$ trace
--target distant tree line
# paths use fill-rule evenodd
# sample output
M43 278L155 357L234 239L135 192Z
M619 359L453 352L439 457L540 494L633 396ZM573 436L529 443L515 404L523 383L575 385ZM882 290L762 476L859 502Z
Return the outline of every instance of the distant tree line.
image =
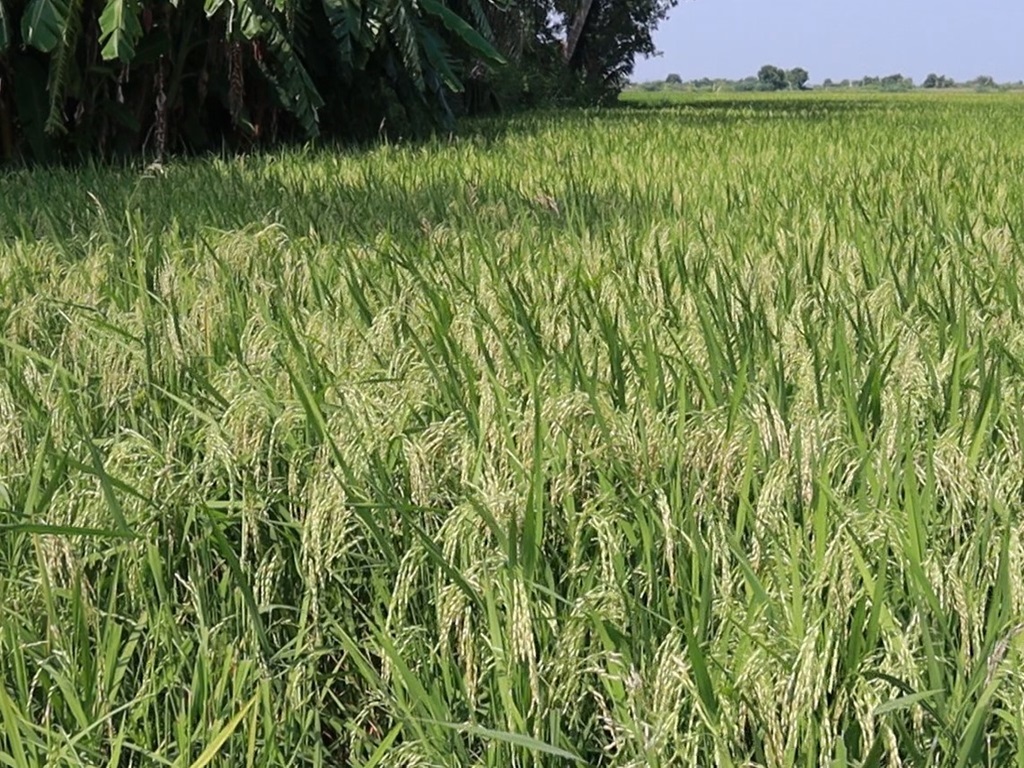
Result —
M764 65L757 74L739 80L703 78L685 81L677 74L669 74L664 81L654 81L632 84L630 88L648 91L689 91L760 92L806 90L810 88L808 71L799 67L787 70L773 65ZM946 76L930 74L917 86L911 77L897 73L885 76L866 76L860 79L835 81L826 78L817 88L829 90L852 89L883 91L908 91L916 88L933 89L1011 90L1024 89L1024 82L998 84L991 76L980 76L968 81L960 83Z
M167 153L226 146L245 147L281 139L323 137L368 138L383 133L401 136L451 128L461 114L518 108L548 102L599 102L613 98L628 82L636 56L654 53L652 32L677 0L0 0L0 158L60 159L92 154L111 156L143 152L157 160Z

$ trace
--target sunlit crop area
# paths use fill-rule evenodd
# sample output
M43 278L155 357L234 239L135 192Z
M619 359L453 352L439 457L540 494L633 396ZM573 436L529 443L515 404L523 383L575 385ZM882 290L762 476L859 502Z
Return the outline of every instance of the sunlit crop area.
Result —
M0 766L603 766L1024 765L1024 97L916 94L902 97L687 98L668 106L544 114L473 125L460 136L423 145L173 161L161 168L18 170L0 179Z

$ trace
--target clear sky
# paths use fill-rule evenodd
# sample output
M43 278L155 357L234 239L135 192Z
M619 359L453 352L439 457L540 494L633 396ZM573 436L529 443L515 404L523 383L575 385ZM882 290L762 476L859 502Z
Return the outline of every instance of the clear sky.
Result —
M662 56L649 59L638 58L633 81L664 79L668 73L678 73L685 80L707 77L741 78L755 73L764 64L808 69L813 84L828 78L837 80L902 73L920 83L930 71L962 81L989 74L999 82L1024 80L1024 0L768 0L682 0L658 30L654 38Z

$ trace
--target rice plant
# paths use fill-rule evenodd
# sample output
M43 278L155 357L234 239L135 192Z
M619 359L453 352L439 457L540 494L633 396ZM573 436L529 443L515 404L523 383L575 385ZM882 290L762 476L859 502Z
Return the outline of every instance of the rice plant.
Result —
M238 159L177 161L156 174L131 168L15 171L0 177L0 758L4 766L815 766L1024 766L1024 129L1020 96L914 96L703 98L657 107L542 114L474 124L462 138L354 152L320 149Z

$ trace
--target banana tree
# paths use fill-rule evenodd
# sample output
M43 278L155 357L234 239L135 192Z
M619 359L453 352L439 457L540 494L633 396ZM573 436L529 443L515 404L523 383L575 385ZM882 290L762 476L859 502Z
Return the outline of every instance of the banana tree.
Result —
M484 0L0 0L0 147L9 156L14 145L40 158L59 148L108 152L115 146L132 152L144 147L160 156L166 147L215 143L222 134L261 138L266 123L277 125L279 113L285 130L310 138L320 133L345 133L355 113L335 108L324 123L323 103L357 103L360 92L389 98L410 103L422 115L447 115L447 94L461 89L464 75L474 61L499 65L502 60L489 40ZM11 138L15 124L23 135Z

